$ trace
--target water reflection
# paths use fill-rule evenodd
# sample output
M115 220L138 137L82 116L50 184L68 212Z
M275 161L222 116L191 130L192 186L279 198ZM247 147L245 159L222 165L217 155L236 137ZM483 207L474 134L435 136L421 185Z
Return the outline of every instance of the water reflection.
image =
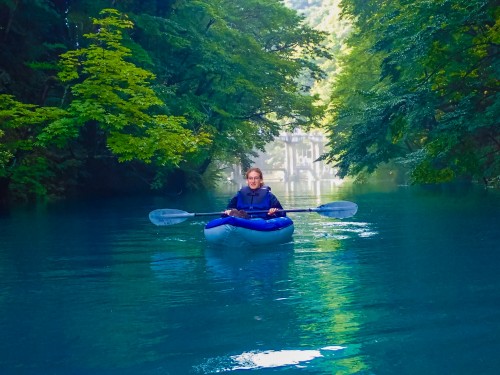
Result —
M498 314L500 303L498 232L500 197L493 192L451 194L411 188L388 191L351 190L344 186L318 196L296 190L290 195L279 193L286 207L309 207L336 200L350 200L359 204L360 210L352 219L334 220L312 213L290 214L296 226L294 241L280 248L223 249L207 247L203 234L204 220L190 220L176 226L156 227L149 223L146 213L155 208L168 207L199 211L215 211L224 206L230 194L218 194L208 208L204 199L186 197L178 200L94 202L85 205L48 207L40 211L19 210L0 218L0 308L0 333L0 366L3 374L101 374L105 375L174 374L257 371L261 373L372 374L418 374L427 373L482 374L498 372Z
M215 282L230 286L227 292L238 296L238 298L262 299L264 295L274 294L274 288L276 284L288 278L287 274L288 266L294 251L294 244L292 243L277 245L271 249L254 249L249 247L233 249L223 248L211 246L207 246L204 252L208 277Z
M326 373L347 374L359 373L361 369L358 365L353 365L357 360L353 359L359 355L360 347L356 343L348 346L334 345L325 346L317 349L293 349L271 350L253 350L244 352L239 354L210 358L206 360L201 364L193 367L195 372L204 374L221 373L231 372L241 370L259 370L279 368L282 371L291 371L295 370L316 373L323 373L322 370Z
M256 249L252 247L229 248L207 245L204 252L208 269L213 271L216 275L224 275L231 280L235 277L239 277L240 271L245 270L249 272L256 271L257 273L270 274L274 274L276 270L282 268L284 261L290 258L294 250L294 242L276 245L271 248L260 248Z

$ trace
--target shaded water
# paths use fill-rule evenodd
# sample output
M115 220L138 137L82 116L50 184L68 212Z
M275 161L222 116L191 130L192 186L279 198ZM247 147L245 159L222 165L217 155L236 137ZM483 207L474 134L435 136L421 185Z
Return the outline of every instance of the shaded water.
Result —
M293 243L271 248L221 249L207 247L202 232L208 218L196 218L171 227L155 227L147 219L148 212L157 208L177 208L192 212L221 211L235 188L212 193L170 198L137 198L65 203L11 210L0 215L0 374L196 374L256 372L260 373L367 374L497 374L500 368L500 248L499 241L500 193L473 188L339 187L325 183L306 186L272 187L287 208L313 207L339 199L357 202L360 210L352 219L332 220L313 213L290 214L296 227Z

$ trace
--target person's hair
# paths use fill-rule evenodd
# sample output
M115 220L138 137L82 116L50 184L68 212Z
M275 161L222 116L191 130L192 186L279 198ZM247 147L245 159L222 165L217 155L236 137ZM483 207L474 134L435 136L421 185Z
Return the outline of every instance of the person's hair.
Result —
M254 167L252 167L247 170L245 174L245 178L248 179L248 177L251 172L255 172L259 174L260 180L260 186L263 186L264 184L263 178L263 174L260 168Z

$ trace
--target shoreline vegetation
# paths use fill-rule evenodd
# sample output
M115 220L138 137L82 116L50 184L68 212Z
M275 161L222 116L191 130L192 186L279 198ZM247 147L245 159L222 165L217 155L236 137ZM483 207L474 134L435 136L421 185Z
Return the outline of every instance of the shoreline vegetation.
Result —
M329 141L319 159L338 171L338 178L351 178L360 183L387 173L403 173L406 184L445 184L464 181L500 188L500 108L499 87L500 8L496 1L454 0L401 4L388 0L355 1L351 0L254 0L148 1L117 2L112 9L106 1L77 0L68 2L0 2L0 203L33 202L86 194L173 194L200 189L210 189L223 180L226 167L237 165L246 170L258 154L282 132L321 130Z

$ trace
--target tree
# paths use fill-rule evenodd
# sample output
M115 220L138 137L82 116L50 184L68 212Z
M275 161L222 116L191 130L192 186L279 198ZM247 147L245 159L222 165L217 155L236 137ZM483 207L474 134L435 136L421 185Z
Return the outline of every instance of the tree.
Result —
M42 156L47 166L47 178L41 184L55 194L63 194L70 185L85 191L96 178L94 173L105 168L118 182L128 173L134 173L138 181L159 187L174 180L171 173L191 174L197 187L201 186L200 176L224 163L249 163L255 149L260 149L284 127L307 126L320 118L322 108L316 105L316 98L308 95L309 86L298 81L298 77L309 76L311 80L322 77L322 71L310 60L316 56L327 56L319 41L325 36L304 25L302 18L277 0L230 1L226 0L168 1L159 0L112 2L118 10L107 10L98 17L98 12L110 4L104 0L72 0L68 2L35 1L15 2L0 0L0 93L6 93L21 109L28 102L33 115L43 108L48 114L33 127L27 122L13 126L15 119L9 114L0 126L6 152L2 157L5 167L3 185L12 187L13 171L32 156ZM29 141L31 146L19 152L14 143ZM22 194L23 184L16 184Z
M202 125L209 129L214 142L182 166L203 174L211 163L236 162L249 163L255 149L261 149L278 134L284 122L292 126L300 126L311 122L319 117L320 109L313 103L316 99L303 92L296 78L307 71L315 78L322 76L320 70L312 63L310 57L323 54L319 44L324 35L304 25L300 16L277 1L262 0L244 1L211 0L211 1L176 2L168 18L161 18L151 14L137 14L132 16L141 31L136 40L151 53L159 81L163 83L163 100L167 102L172 113L185 116L188 122L187 126L194 131Z
M36 136L46 124L64 115L65 111L55 108L41 108L35 105L24 104L16 100L13 96L1 94L0 100L0 195L4 200L10 191L14 191L17 198L27 199L47 194L54 174L47 156L47 151L36 145Z
M11 146L4 146L2 177L11 179L17 175L6 171L15 167L13 163L7 168L10 161L19 159L19 150L40 150L46 163L49 152L56 152L61 157L79 160L117 157L121 161L139 160L146 163L152 162L161 167L171 167L179 164L185 155L196 150L198 145L209 143L208 135L201 130L196 134L183 127L184 117L168 116L162 109L163 103L149 86L155 75L125 60L130 56L130 50L123 45L123 30L132 27L132 23L115 10L108 9L101 12L103 18L94 20L97 30L84 36L90 40L89 46L66 52L61 56L59 77L61 81L68 84L66 92L70 93L63 103L64 110L52 107L37 108L17 102L7 95L3 97L3 116L2 127L8 131ZM45 124L37 131L23 136L22 130L29 123L31 127L36 124ZM44 184L38 180L36 194L44 195L47 191L38 187ZM56 151L55 147L66 152ZM14 110L8 107L14 104ZM16 168L25 165L21 163Z
M474 0L470 1L450 0L411 2L343 0L342 4L346 15L351 18L356 28L348 43L351 49L344 61L344 70L332 95L332 105L335 121L329 126L331 151L324 157L339 167L341 175L355 175L363 171L371 172L381 163L395 159L407 166L414 182L443 182L458 178L493 179L500 174L499 154L500 150L498 80L499 7L492 1Z
M105 142L107 147L123 161L138 159L148 163L154 160L160 165L178 164L186 153L194 151L199 142L205 143L208 139L203 132L199 132L200 138L196 137L182 126L184 119L163 114L152 114L148 112L155 106L164 105L149 85L154 78L153 74L125 60L130 54L130 50L122 44L122 29L132 28L133 24L114 9L106 9L101 12L103 18L94 20L94 24L99 27L97 31L84 36L93 42L87 47L67 52L61 56L61 71L58 75L62 82L76 82L70 87L73 97L67 109L68 116L47 126L39 137L41 142L62 145L78 135L81 126L96 125L102 132L102 139L95 142Z

